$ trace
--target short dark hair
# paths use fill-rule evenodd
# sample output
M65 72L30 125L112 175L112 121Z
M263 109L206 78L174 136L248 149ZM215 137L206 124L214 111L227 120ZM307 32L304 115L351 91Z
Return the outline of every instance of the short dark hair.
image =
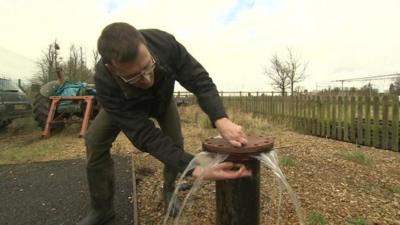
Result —
M134 27L127 23L118 22L110 24L104 28L98 40L97 45L99 53L105 63L110 63L112 59L121 62L125 62L135 60L138 54L138 47L140 43L145 44L145 40L142 34Z

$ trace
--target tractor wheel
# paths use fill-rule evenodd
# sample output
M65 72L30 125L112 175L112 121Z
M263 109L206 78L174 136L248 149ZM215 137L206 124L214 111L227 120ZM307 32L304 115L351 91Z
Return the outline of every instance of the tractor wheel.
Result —
M12 120L10 119L2 121L0 119L0 129L6 128L10 123L11 125Z
M34 118L38 125L43 130L45 127L46 122L49 111L50 105L50 100L46 97L38 93L35 97L33 104L33 108ZM65 124L63 123L56 123L51 126L51 131L54 132L60 131L65 128Z

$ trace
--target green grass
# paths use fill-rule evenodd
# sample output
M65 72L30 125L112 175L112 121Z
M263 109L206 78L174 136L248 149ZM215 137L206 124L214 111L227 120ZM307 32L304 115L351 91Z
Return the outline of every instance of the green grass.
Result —
M372 161L368 155L360 151L351 151L349 152L343 153L342 156L347 160L354 162L358 164L369 166L372 164Z
M387 194L400 194L400 186L398 185L389 185L377 183L374 183L370 182L372 183L367 183L367 184L362 186L362 188L364 191L371 192L384 192Z
M30 161L34 161L43 157L45 157L51 153L53 148L55 147L51 145L52 144L40 142L42 143L31 144L33 145L21 146L16 146L10 147L4 150L0 151L0 164L17 163L21 163Z
M328 225L329 223L328 224L327 220L321 213L317 212L312 212L307 218L307 220L308 224L313 225Z
M246 134L261 134L268 135L272 133L272 131L276 131L277 127L273 127L271 123L264 117L258 117L251 113L247 113L243 112L229 110L228 113L230 117L231 120L242 127Z
M365 218L364 218L358 217L360 218L352 218L347 221L346 225L367 225L369 224Z
M198 113L200 114L197 114L196 118L199 128L206 129L212 129L213 127L211 122L207 115L203 113Z
M26 140L21 140L16 138L11 141L7 144L0 144L0 164L22 163L27 162L36 161L40 161L44 159L56 159L62 155L66 155L71 154L64 146L72 146L77 145L77 136L64 135L66 134L59 135L55 135L46 139L42 139L39 132L34 134L38 136L30 137L22 137Z
M57 159L59 156L72 154L69 149L65 149L65 146L76 146L78 142L82 142L83 147L83 139L79 140L78 136L79 130L79 126L71 126L57 134L53 133L50 138L42 138L40 129L36 127L36 124L30 122L28 118L16 121L0 134L0 164L7 164L22 163L36 161L41 161L47 159Z
M280 156L279 161L280 165L285 166L295 166L295 157L293 155L289 154L285 154Z
M14 119L11 124L6 127L2 128L0 131L0 137L4 137L17 135L27 133L32 133L30 132L41 130L37 126L36 122L34 121L33 117L29 117L25 118L22 118Z
M387 188L390 192L395 193L400 193L400 186L392 186Z
M381 188L378 184L374 183L367 183L367 184L362 186L362 187L364 190L365 191L370 192L379 190Z
M230 120L242 127L246 134L253 134L255 133L260 134L260 133L264 134L268 134L275 130L271 124L264 118L254 116L250 113L242 113L234 111L229 111L228 113ZM207 115L199 111L194 111L194 115L192 118L188 117L183 119L188 120L194 120L198 127L202 129L213 129L212 125Z

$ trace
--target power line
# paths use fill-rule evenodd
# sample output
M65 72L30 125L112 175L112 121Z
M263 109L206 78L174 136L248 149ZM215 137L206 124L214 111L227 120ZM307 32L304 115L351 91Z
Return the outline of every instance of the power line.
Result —
M396 73L394 74L380 75L364 77L353 78L337 80L333 80L330 82L344 82L361 81L365 81L378 80L387 79L391 79L395 78L400 77L400 73Z
M344 87L344 82L348 82L363 81L383 80L398 78L400 77L400 73L393 73L395 74L379 75L363 77L353 78L337 80L333 80L330 82L341 82L342 90Z

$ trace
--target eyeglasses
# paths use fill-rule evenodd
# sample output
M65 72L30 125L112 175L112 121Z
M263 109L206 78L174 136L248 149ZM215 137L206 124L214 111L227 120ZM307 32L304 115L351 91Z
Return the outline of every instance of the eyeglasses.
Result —
M156 62L154 58L152 56L151 61L151 63L146 66L143 70L137 73L126 76L123 76L119 74L114 72L114 74L121 78L124 82L129 84L133 84L137 82L142 79L143 76L151 72L155 69L156 65ZM126 77L130 77L131 78L126 78Z

